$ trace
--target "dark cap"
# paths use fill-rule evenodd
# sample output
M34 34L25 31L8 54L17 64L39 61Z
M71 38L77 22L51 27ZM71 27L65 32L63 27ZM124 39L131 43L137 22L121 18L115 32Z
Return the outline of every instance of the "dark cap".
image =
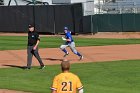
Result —
M34 27L34 24L29 24L28 28L29 26L29 28Z

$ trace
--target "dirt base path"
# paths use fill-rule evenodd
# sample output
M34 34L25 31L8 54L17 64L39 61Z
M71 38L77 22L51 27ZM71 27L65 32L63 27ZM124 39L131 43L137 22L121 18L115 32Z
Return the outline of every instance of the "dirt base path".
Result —
M70 63L76 63L95 62L109 61L120 60L131 60L140 59L140 51L139 53L140 48L140 44L135 44L137 45L121 45L103 46L85 47L78 47L77 49L84 55L84 59L80 61L79 62L79 57L75 55L71 52L69 48L68 47L68 51L70 51L70 53L66 58L72 62ZM27 58L26 50L8 50L4 51L0 51L1 56L0 57L0 68L11 67L19 67L26 66L27 60L26 62ZM60 64L63 59L63 55L64 53L58 48L48 48L44 49L40 49L39 52L42 59L45 64L45 65L49 65ZM32 65L35 66L39 66L39 65L36 59L34 58L33 57L33 61Z

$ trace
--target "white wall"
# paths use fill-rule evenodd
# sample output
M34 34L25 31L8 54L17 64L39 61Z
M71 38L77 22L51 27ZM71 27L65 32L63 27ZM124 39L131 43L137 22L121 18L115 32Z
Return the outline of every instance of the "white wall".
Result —
M71 3L81 3L86 2L86 0L71 0Z
M57 4L61 4L64 3L62 4L67 3L82 3L87 1L85 0L52 0L53 3Z

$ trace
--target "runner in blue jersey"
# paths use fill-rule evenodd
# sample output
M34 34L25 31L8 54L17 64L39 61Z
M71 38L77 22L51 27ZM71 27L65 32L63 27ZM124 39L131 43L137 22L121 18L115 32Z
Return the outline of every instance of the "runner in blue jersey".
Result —
M74 54L78 55L80 58L81 61L83 59L83 55L82 55L77 51L75 47L75 43L72 37L71 33L72 32L68 30L68 27L64 27L65 37L62 37L62 40L66 41L65 44L61 45L60 48L65 54L64 57L66 57L69 53L66 49L66 47L70 47L70 48Z

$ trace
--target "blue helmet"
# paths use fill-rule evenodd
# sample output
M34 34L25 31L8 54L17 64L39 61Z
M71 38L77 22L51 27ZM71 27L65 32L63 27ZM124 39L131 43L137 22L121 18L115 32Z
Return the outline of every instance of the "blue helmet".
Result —
M68 27L64 27L64 30L68 30Z

